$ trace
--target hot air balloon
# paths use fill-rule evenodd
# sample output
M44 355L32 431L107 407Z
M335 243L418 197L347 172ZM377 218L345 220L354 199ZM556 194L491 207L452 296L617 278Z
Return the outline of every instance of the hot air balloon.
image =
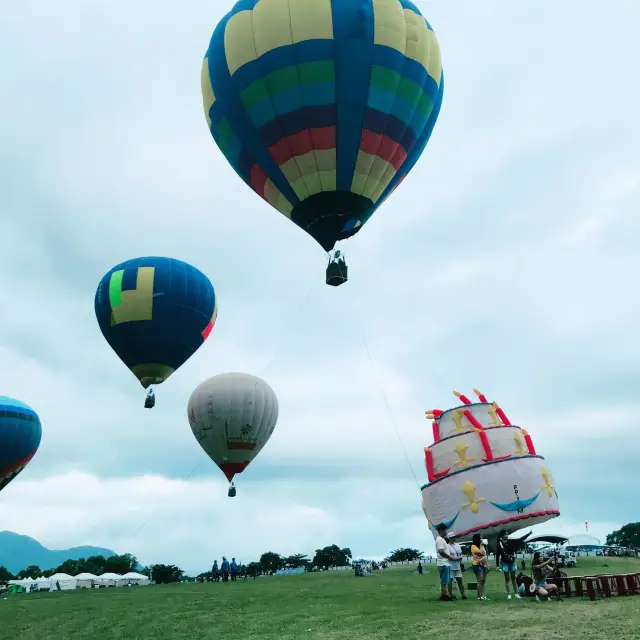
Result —
M201 81L205 114L213 138L235 171L261 197L314 238L329 253L338 242L356 234L414 166L429 141L441 107L444 86L439 44L431 27L411 0L240 0L221 21L214 32L202 66ZM338 286L348 279L343 256L332 256L327 269L327 284Z
M0 396L0 491L6 487L26 466L37 452L41 441L42 430L40 421L35 411L25 404L9 397Z
M223 472L230 483L229 497L235 496L234 476L242 472L264 447L274 430L278 417L278 400L274 391L266 382L255 376L244 373L224 373L210 378L199 385L193 392L188 403L188 417L192 432L206 453Z
M101 331L111 347L138 379L145 389L154 384L160 384L179 368L203 343L211 333L217 318L217 296L209 279L195 267L179 260L162 257L144 257L126 261L112 268L101 280L95 296L95 311ZM146 408L152 408L156 400L151 389L145 401Z

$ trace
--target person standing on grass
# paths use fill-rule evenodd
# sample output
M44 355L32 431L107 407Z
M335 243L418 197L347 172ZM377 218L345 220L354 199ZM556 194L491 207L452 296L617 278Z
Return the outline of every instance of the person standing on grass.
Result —
M223 582L228 582L229 578L229 571L230 567L229 563L226 558L226 557L223 556L221 565L222 577Z
M517 567L515 557L508 551L508 540L506 530L501 530L498 536L496 555L496 562L500 570L504 576L506 593L508 600L512 598L510 591L510 584L515 598L520 599L516 582L516 575Z
M231 581L237 581L237 578L238 568L234 557L232 560L230 564L230 571Z
M453 586L454 582L457 583L458 589L463 600L466 600L467 598L463 582L461 563L463 555L461 547L456 541L456 537L454 532L449 531L446 536L449 547L449 553L452 559L450 561L450 580L448 593L451 598L455 600L456 599L453 593Z
M445 537L447 532L447 528L443 523L436 527L437 532L436 545L436 562L440 580L440 601L451 601L452 597L449 594L451 577L450 574L450 561L454 559L449 553L449 547Z
M488 560L487 553L480 534L478 533L473 535L471 549L473 571L477 581L478 600L484 601L489 599L485 595L485 587L486 577L488 573Z
M214 562L212 568L212 578L214 582L218 582L220 577L220 573L217 560L214 560Z

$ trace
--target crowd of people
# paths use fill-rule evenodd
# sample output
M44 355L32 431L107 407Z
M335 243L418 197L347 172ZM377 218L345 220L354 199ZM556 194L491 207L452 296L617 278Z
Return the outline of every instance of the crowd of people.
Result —
M219 567L217 559L214 561L211 572L213 581L218 583L219 581L226 582L230 581L234 582L237 581L238 573L238 566L234 557L230 562L223 555L221 565Z
M496 560L497 570L503 574L507 599L519 599L526 594L527 582L530 586L530 594L535 595L536 601L549 600L549 596L557 594L557 586L547 582L547 577L554 565L554 558L544 559L539 552L534 553L532 561L533 580L523 579L523 574L517 575L518 570L515 556L509 551L507 534L504 530L499 533L496 552ZM463 563L464 555L453 531L448 531L446 525L442 524L437 527L436 550L436 561L440 582L440 601L458 600L453 590L455 585L463 601L468 598L463 579L465 568ZM480 602L488 600L485 594L486 581L489 571L488 554L480 532L473 535L471 547L472 570L476 579L477 598ZM524 559L522 569L526 567Z

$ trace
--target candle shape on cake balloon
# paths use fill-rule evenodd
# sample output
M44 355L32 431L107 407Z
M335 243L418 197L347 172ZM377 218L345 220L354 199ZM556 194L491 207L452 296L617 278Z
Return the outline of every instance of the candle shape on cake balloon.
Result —
M532 439L530 435L527 431L523 429L522 431L529 454L534 455L536 455L536 451L532 441Z
M433 482L435 478L435 473L433 463L433 458L431 450L428 446L424 449L425 453L425 464L427 471L429 482Z
M479 422L469 410L465 410L463 413L464 415L474 428L478 430L484 430L484 429L483 425Z
M452 391L454 392L452 393L464 403L462 404L469 405L473 403L464 395L456 391Z
M496 411L496 412L506 427L512 425L504 412L498 405L495 401L494 403L492 403Z
M474 392L478 397L480 401L480 402L487 403L488 401L486 397L477 389L474 389Z

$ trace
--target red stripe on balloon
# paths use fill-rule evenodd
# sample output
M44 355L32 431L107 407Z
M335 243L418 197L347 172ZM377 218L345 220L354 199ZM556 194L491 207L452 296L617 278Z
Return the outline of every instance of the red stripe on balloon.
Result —
M336 148L336 126L323 128L306 129L294 135L288 136L283 138L269 148L269 152L276 163L280 166L285 164L294 157L301 156L311 152L315 150L320 151L334 149Z
M267 175L258 165L254 165L251 170L250 177L250 184L253 189L260 197L264 198L264 194L265 186L267 179Z
M207 339L211 333L214 325L213 322L209 322L207 326L202 333L203 340Z
M407 157L407 153L397 142L386 136L364 129L361 134L360 149L366 153L379 157L392 165L396 171L402 166Z
M256 448L256 443L245 442L241 442L227 441L227 448L230 450L244 450L251 451Z
M244 462L232 463L225 463L218 465L225 475L228 481L231 482L234 476L244 471L248 465L250 461L242 461Z

